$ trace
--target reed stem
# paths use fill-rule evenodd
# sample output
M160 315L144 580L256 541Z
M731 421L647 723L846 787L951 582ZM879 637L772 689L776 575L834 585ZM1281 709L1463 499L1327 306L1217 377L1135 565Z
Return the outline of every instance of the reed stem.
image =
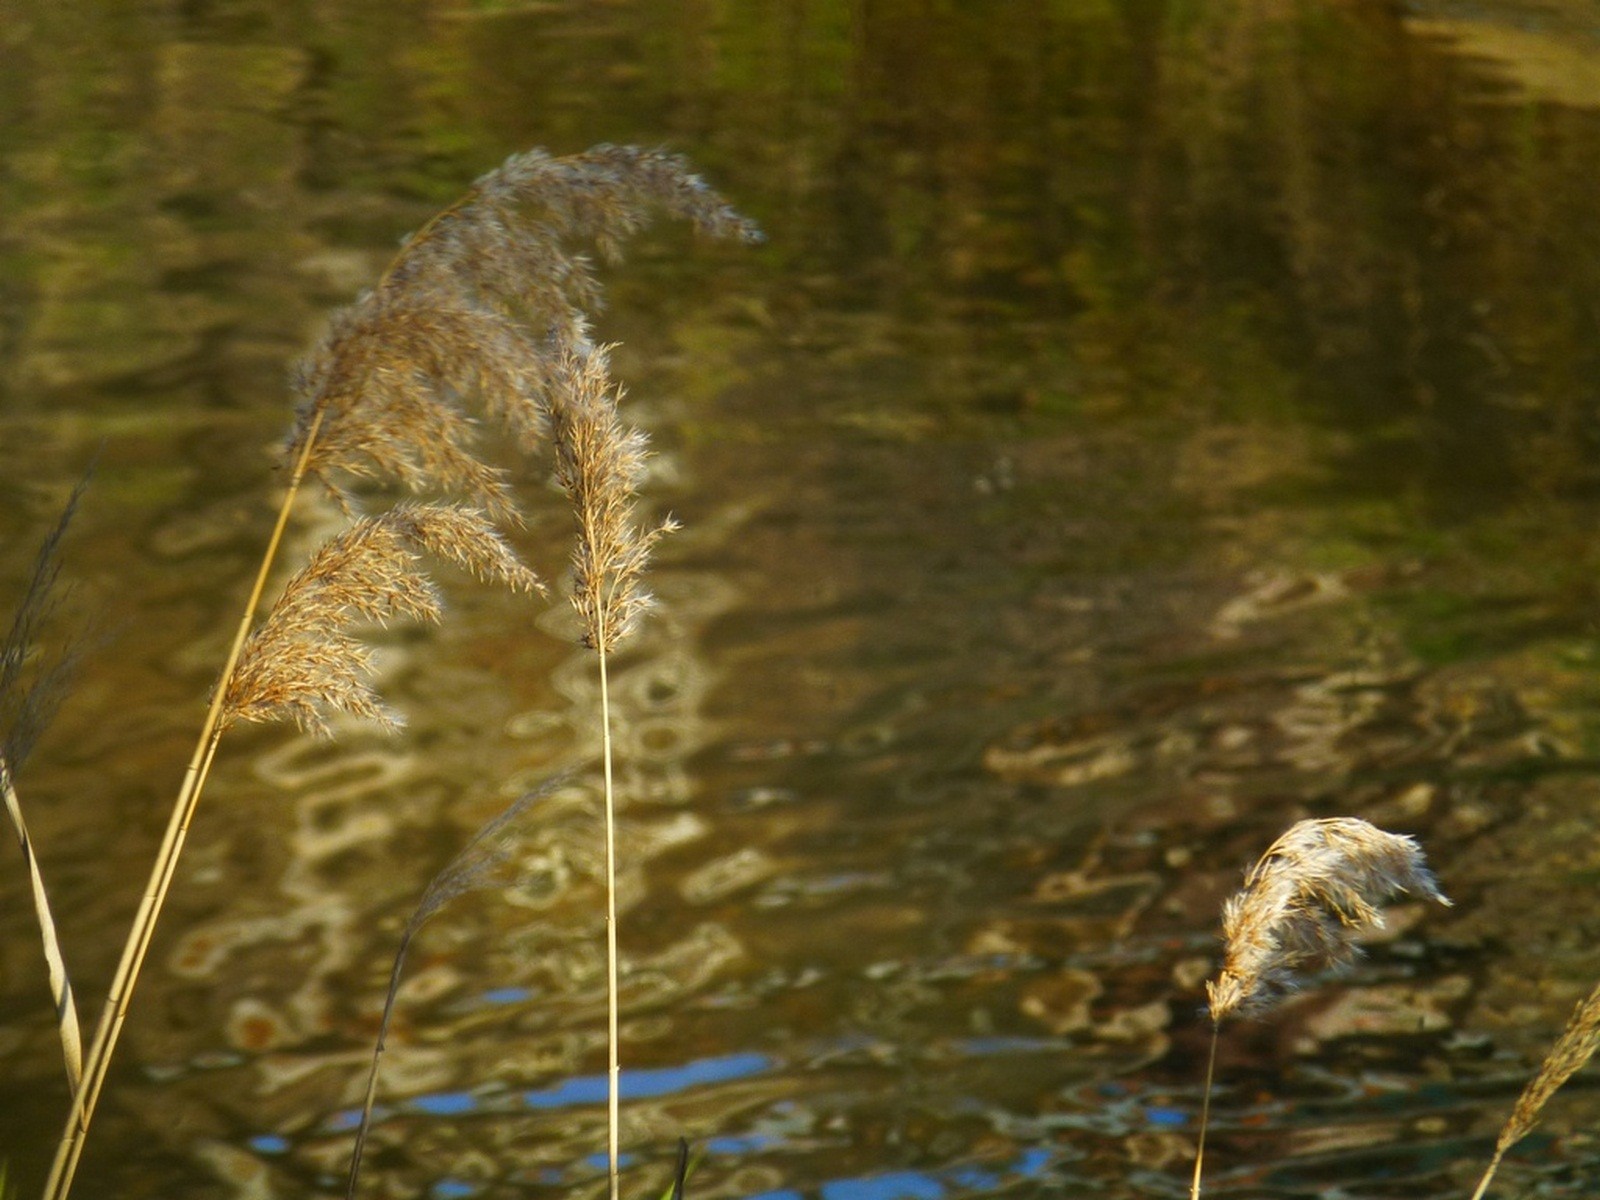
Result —
M611 1200L619 1200L620 1086L619 1007L616 894L615 813L607 662L603 612L601 616L601 636L598 640L603 756L606 859L608 1015L609 1068L608 1073L608 1169Z
M1204 1086L1202 1109L1191 1192L1191 1200L1200 1200L1205 1141L1209 1122L1209 1114L1220 1026L1220 1022L1213 1019L1213 1031L1211 1040Z
M86 1137L161 909L165 902L187 834L222 733L221 716L224 697L251 628L286 529L292 507L306 473L323 414L314 414L232 645L210 703L145 890L95 1030L84 1068L46 1184L45 1200L65 1200L71 1188Z
M1471 1200L1482 1200L1502 1160L1505 1150L1501 1148L1497 1148L1486 1170L1479 1182Z

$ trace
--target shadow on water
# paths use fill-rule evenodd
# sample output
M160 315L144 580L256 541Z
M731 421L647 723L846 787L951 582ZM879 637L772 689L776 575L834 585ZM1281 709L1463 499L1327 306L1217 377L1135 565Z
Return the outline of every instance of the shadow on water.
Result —
M624 1130L634 1194L665 1186L680 1132L704 1148L695 1196L926 1200L995 1194L1185 1195L1207 1031L1200 1009L1221 898L1277 832L1301 815L1355 814L1421 837L1457 907L1446 915L1403 907L1357 971L1222 1039L1211 1192L1262 1197L1463 1195L1526 1074L1600 970L1596 643L1600 40L1575 5L1420 3L786 4L254 3L80 8L17 0L3 34L0 256L0 594L15 595L57 502L104 442L67 570L126 633L94 661L24 782L80 994L103 988L268 521L269 455L289 421L281 373L325 313L377 276L397 237L514 148L659 141L686 153L772 235L760 252L715 250L663 229L615 273L603 330L659 451L649 497L685 520L652 581L663 606L616 675L623 785ZM401 740L353 731L333 748L267 730L226 746L84 1163L85 1195L336 1195L395 938L426 880L507 797L571 769L525 837L516 887L465 901L417 940L391 1035L366 1181L372 1195L594 1194L603 1176L604 985L591 664L569 647L571 623L458 587L444 628L385 641L383 690L411 719ZM64 1104L21 872L0 872L0 1158L27 1190L42 1176ZM1579 1083L1504 1170L1504 1189L1577 1196L1593 1191L1595 1093ZM524 548L550 570L562 561L564 517L548 498ZM304 551L338 518L311 505L294 533Z

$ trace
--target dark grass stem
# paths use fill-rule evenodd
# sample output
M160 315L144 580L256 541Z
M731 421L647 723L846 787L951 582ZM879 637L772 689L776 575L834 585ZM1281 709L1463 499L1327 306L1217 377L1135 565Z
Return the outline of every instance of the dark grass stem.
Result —
M522 795L478 831L468 844L432 879L403 930L392 967L373 1053L351 1160L346 1193L347 1200L354 1200L365 1146L372 1121L380 1069L407 955L415 936L429 920L456 897L488 886L498 868L515 861L511 829L524 813L561 783L559 779Z
M1213 1021L1205 1080L1190 1200L1200 1200L1205 1143L1209 1125L1209 1113L1221 1022Z
M393 965L385 1003L376 1040L362 1107L362 1115L356 1134L346 1192L347 1200L354 1200L365 1146L371 1123L371 1115L374 1110L380 1063L386 1048L386 1041L405 959L417 928L407 927L402 936Z

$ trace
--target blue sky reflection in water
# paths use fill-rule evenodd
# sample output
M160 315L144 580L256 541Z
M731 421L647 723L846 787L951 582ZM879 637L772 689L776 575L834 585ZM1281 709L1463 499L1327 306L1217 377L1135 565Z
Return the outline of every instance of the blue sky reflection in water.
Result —
M622 1099L668 1096L706 1084L743 1078L772 1069L772 1061L758 1054L743 1054L693 1062L677 1067L622 1071L619 1093ZM515 1102L528 1109L543 1110L604 1103L608 1094L604 1075L572 1078L550 1088L523 1093ZM486 1105L486 1098L469 1092L443 1092L415 1096L406 1101L404 1110L427 1115L454 1116L482 1111L488 1106L504 1112L509 1098L495 1098ZM360 1109L338 1114L331 1123L337 1128L355 1128L360 1118Z
M129 634L95 655L21 782L81 997L103 989L271 516L272 453L291 419L282 374L328 312L378 277L397 240L512 150L628 141L679 149L769 232L759 250L710 247L663 227L614 270L598 327L658 452L647 506L683 519L650 581L663 602L615 678L623 782L625 1127L637 1194L660 1194L680 1132L708 1149L692 1200L1062 1190L1124 1200L1183 1191L1208 1031L1200 1012L1220 900L1273 837L1298 816L1354 814L1421 837L1457 907L1446 914L1402 910L1356 972L1223 1037L1212 1163L1219 1195L1447 1198L1467 1194L1501 1116L1600 964L1600 912L1579 903L1600 876L1600 583L1600 101L1593 13L1564 1L957 5L901 0L723 5L432 0L76 5L14 0L6 12L0 160L0 599L15 596L62 495L97 452L101 466L65 550L77 600ZM592 669L561 610L519 609L452 580L445 626L384 635L382 692L410 721L397 740L354 730L331 747L271 729L224 742L83 1168L85 1196L334 1196L396 934L428 879L505 800L554 775L575 779L526 828L518 882L443 912L415 944L383 1068L372 1194L525 1195L592 1184L604 1134ZM0 869L0 1158L24 1195L36 1190L66 1103L21 872ZM1501 1177L1506 1193L1592 1194L1600 1092L1565 1093ZM520 547L552 575L565 562L567 518L535 469L518 480L538 512ZM312 503L290 529L300 556L339 519Z

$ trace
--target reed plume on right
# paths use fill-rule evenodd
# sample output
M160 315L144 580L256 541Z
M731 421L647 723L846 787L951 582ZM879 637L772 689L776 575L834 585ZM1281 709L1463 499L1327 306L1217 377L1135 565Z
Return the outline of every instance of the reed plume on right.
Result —
M395 726L401 719L373 693L359 627L398 619L437 620L439 593L421 569L425 554L525 593L544 586L516 557L495 526L521 524L510 473L483 457L473 408L504 430L521 453L532 453L553 433L558 475L571 494L580 523L574 591L588 642L604 655L649 602L638 582L651 546L668 525L641 532L632 526L631 499L642 461L642 438L621 426L603 352L590 343L587 313L601 298L595 267L580 251L591 245L607 260L658 211L681 218L708 235L754 242L760 234L673 155L629 147L603 146L558 158L537 150L514 155L411 236L373 288L335 317L294 378L301 403L285 451L287 489L202 726L89 1049L47 1184L47 1200L67 1196L136 984L221 738L237 721L292 720L313 733L330 734L337 714ZM353 520L294 577L260 627L256 618L299 490L308 476L321 482ZM607 936L612 947L612 1192L617 1190L614 897ZM419 497L370 516L362 510L395 486ZM607 858L612 861L609 734L607 729Z
M1523 1091L1498 1136L1492 1157L1473 1194L1472 1200L1482 1200L1506 1153L1533 1130L1546 1103L1559 1088L1589 1061L1600 1044L1600 984L1586 998L1577 1005L1562 1034L1543 1060L1537 1073Z
M1220 1023L1229 1016L1261 1014L1300 986L1305 972L1348 964L1359 954L1358 937L1384 925L1380 906L1397 894L1416 894L1449 906L1414 839L1386 832L1357 817L1301 820L1278 838L1247 873L1243 889L1228 899L1223 907L1224 963L1218 978L1207 983L1212 1032L1190 1200L1199 1198Z

